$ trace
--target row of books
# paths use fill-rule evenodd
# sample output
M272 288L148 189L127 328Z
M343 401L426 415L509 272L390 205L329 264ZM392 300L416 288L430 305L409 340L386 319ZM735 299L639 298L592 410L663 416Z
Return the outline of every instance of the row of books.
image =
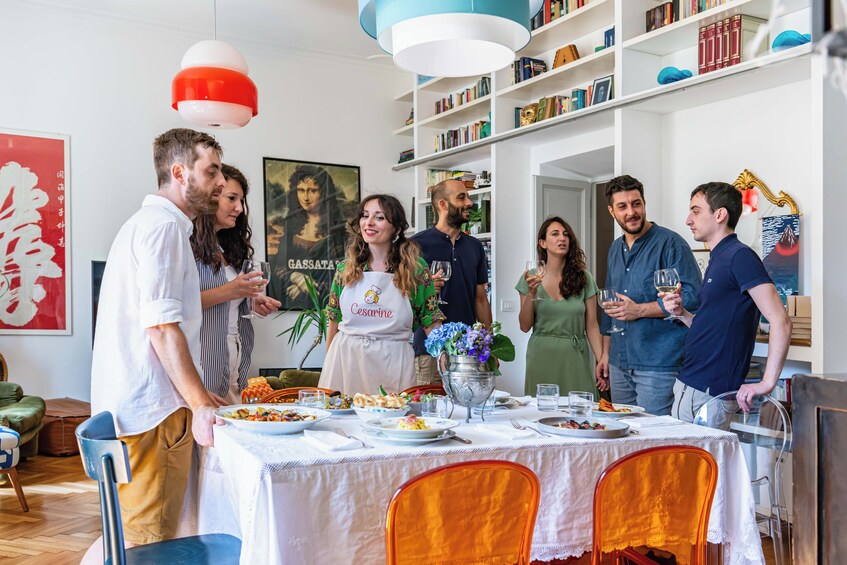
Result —
M531 29L534 30L580 8L587 4L589 0L544 0L543 6L537 15L531 19Z
M522 57L518 60L514 61L511 65L512 84L516 84L539 75L547 71L547 66L546 62L540 59L526 57Z
M414 159L414 148L401 151L398 163L403 163Z
M472 172L458 170L428 169L426 178L427 194L429 194L435 185L446 180L458 180L464 182L467 189L474 189L478 175Z
M486 120L481 120L455 129L451 129L434 136L434 151L438 152L468 144L490 136L491 128L490 122Z
M581 109L612 99L612 80L607 81L597 88L606 88L602 96L595 96L595 84L590 85L585 89L573 89L570 96L562 95L556 95L543 98L529 106L536 106L534 117L527 120L527 108L515 108L515 128L535 123ZM524 119L520 119L523 113Z
M759 55L767 50L768 41L763 41L757 53L748 53L750 44L755 37L759 28L766 20L743 14L737 14L729 18L704 26L700 27L698 37L698 73L702 74L737 64Z
M435 113L439 114L477 99L491 94L491 79L487 75L478 80L476 84L465 89L449 95L435 102Z
M716 7L726 4L728 0L671 0L646 11L646 33L671 24L680 20Z

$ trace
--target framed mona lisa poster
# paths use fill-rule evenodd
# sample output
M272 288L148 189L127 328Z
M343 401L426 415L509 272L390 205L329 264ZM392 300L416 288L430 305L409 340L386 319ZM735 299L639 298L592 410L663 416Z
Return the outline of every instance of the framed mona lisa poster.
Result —
M266 256L272 270L267 294L281 301L283 309L301 309L311 306L305 279L311 276L321 297L327 296L337 264L343 259L346 236L345 221L355 212L360 200L360 171L358 166L330 164L271 158L265 157L264 162Z

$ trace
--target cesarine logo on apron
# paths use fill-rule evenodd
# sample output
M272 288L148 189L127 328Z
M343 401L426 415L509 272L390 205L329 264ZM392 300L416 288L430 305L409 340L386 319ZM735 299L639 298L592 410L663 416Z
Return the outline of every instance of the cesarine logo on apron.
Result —
M378 306L375 309L369 306L378 304L382 289L376 285L372 285L371 288L364 293L364 298L365 306L355 302L351 304L351 314L368 317L383 318L393 318L394 314L392 311L384 309Z

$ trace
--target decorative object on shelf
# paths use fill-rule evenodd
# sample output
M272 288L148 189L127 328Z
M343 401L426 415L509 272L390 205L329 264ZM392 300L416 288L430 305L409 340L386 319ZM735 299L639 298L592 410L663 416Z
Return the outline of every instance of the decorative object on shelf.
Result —
M613 98L613 75L612 75L596 79L595 78L593 85L593 90L590 105L593 105L608 101Z
M694 76L691 71L686 69L681 70L672 66L662 68L657 77L657 82L662 85L668 84Z
M407 126L412 125L414 122L414 109L413 107L408 118L406 119L405 124Z
M469 422L474 407L483 405L495 389L495 378L499 373L495 360L512 361L515 357L515 349L511 340L500 332L500 322L494 322L490 331L479 323L469 326L462 323L448 323L434 329L426 340L425 345L428 353L440 360L438 364L444 388L451 400L456 404L467 408L466 422ZM442 370L441 358L447 356L446 370Z
M470 0L442 0L438 2L405 2L394 0L358 0L360 25L367 34L376 39L383 50L392 55L395 63L398 67L424 75L456 77L486 74L506 66L514 59L515 53L530 42L530 18L541 9L544 0L489 0L485 2Z
M521 110L520 121L520 125L521 127L535 123L539 105L537 102L535 102L523 107Z
M172 106L187 122L203 127L229 129L244 127L258 112L258 94L256 86L248 76L249 69L245 59L234 47L217 39L216 1L215 4L215 39L200 41L189 48L182 59L181 70L172 80Z
M9 130L0 130L0 247L0 269L7 281L0 280L0 334L41 334L70 335L72 331L71 315L70 208L69 136Z
M555 54L553 68L555 69L561 66L579 59L580 57L577 47L573 44L569 44L557 50Z
M811 34L801 34L795 30L786 30L777 35L772 44L772 51L778 51L805 44L811 41Z
M272 270L267 293L282 302L282 309L310 308L314 305L308 290L307 277L311 277L321 299L328 295L337 264L344 258L345 220L356 210L360 197L360 171L358 166L326 164L265 157L264 165L266 256Z
M799 209L792 197L783 191L780 191L778 195L774 195L772 191L754 174L747 169L744 170L733 183L736 188L743 192L751 189L758 189L770 203L780 207L788 206L791 214L801 215Z

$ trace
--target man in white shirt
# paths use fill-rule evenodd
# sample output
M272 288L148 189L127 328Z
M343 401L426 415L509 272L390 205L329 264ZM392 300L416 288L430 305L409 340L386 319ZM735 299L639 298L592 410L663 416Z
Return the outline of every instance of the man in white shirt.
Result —
M213 445L214 410L224 401L204 388L200 374L200 330L202 315L198 273L189 241L194 216L214 212L225 181L221 171L221 147L211 135L187 129L172 129L154 140L154 160L159 187L157 193L146 197L141 208L121 227L110 250L102 283L92 366L92 409L94 414L107 410L113 415L118 436L127 444L133 479L130 484L118 486L126 545L144 544L174 538L187 484L194 440L205 446ZM102 556L99 539L90 549L83 562Z

